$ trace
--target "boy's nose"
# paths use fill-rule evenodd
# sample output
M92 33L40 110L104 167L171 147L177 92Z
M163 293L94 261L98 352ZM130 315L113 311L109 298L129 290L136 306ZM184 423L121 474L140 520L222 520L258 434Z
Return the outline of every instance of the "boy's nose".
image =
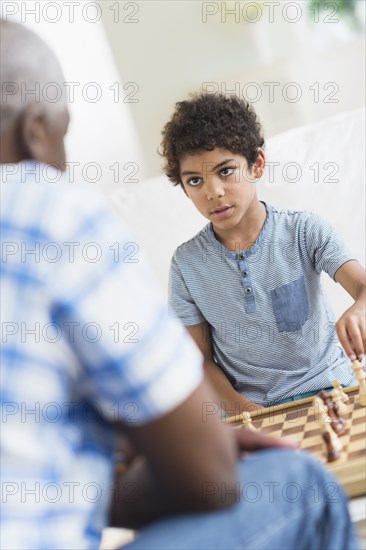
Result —
M223 183L220 178L209 178L207 181L206 189L207 199L210 200L220 197L224 196L225 193Z

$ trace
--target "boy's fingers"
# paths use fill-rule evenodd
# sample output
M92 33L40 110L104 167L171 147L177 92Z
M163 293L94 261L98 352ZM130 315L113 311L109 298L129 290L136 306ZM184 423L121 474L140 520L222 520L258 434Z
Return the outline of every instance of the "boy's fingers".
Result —
M345 324L344 322L341 322L337 323L336 328L337 334L341 344L343 346L344 350L347 355L351 360L355 360L356 356L353 348L352 343L349 339Z
M366 353L366 324L364 320L362 318L359 322L359 327L363 344L363 355L365 355Z
M347 330L349 340L350 340L352 344L352 348L356 356L357 357L358 357L363 354L363 343L360 331L358 325L355 321L351 320L347 323L346 331Z
M262 449L271 448L288 448L297 449L298 447L297 443L290 440L276 438L272 436L264 434L254 431L247 429L243 428L239 430L235 430L235 434L237 439L238 446L241 451L254 451Z

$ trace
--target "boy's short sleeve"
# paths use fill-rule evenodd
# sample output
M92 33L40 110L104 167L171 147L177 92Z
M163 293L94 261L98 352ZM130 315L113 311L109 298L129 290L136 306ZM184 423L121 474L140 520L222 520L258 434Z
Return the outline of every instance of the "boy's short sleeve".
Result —
M169 304L185 326L190 326L202 323L206 320L202 313L196 304L189 291L186 284L180 268L174 255L170 264L169 284Z
M304 232L305 244L310 258L317 273L324 271L333 279L337 270L345 263L356 258L352 255L339 235L336 233L331 225L319 216L315 214L312 214L306 219Z

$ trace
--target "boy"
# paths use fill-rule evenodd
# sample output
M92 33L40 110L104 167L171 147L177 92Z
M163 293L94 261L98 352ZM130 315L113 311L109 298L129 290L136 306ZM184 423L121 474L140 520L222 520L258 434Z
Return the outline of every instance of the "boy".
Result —
M264 141L256 114L246 102L237 98L220 95L196 95L191 100L177 103L175 112L163 130L162 153L166 160L165 173L175 185L180 184L199 212L211 222L192 239L178 247L172 259L170 277L170 303L204 354L206 371L219 394L221 407L231 412L256 405L266 406L315 394L321 389L330 387L336 377L346 386L355 382L348 361L364 355L366 347L365 314L365 272L326 222L315 214L280 210L259 201L256 192L256 181L262 176L265 166ZM322 269L339 282L356 301L337 322L338 337L349 359L334 339L324 338L321 331L332 326L333 315L319 283ZM316 346L309 346L307 329L318 325L321 336Z

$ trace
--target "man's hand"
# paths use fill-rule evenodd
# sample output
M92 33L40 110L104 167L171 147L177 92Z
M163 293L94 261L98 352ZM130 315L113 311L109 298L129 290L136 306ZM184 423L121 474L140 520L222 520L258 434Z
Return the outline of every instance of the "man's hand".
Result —
M242 428L237 430L233 430L234 437L235 437L238 450L240 456L244 453L253 452L270 448L298 449L298 445L297 443L288 439L281 439L256 431L249 430L249 429Z
M118 482L114 487L114 494L111 505L110 516L111 525L136 529L160 517L189 512L217 510L229 506L229 501L222 502L219 495L206 502L202 498L202 486L209 481L235 488L237 480L237 450L233 436L222 422L218 413L204 417L203 404L214 402L215 396L211 387L204 380L193 393L181 404L166 414L148 423L130 425L121 423L118 428L126 435L131 447L138 455L118 478ZM235 503L235 493L231 504Z

